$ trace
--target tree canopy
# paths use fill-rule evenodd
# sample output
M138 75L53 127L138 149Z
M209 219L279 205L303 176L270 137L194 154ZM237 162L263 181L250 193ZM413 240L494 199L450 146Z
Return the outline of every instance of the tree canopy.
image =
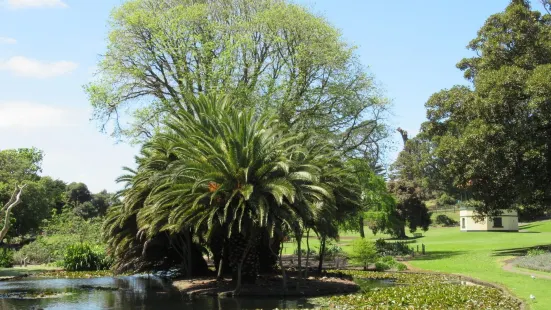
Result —
M428 121L422 125L419 138L408 145L418 148L416 152L401 155L402 162L409 162L408 169L418 177L432 182L432 188L450 192L459 198L475 200L478 211L482 214L498 214L500 210L526 205L550 205L551 190L547 185L551 180L551 87L551 15L531 10L528 0L513 0L503 12L492 15L478 32L478 36L469 43L468 48L476 53L474 57L463 59L456 66L463 71L471 86L455 86L432 95L426 104ZM418 158L409 160L405 157L414 155Z
M340 33L322 17L314 15L301 6L278 0L245 0L193 1L129 0L114 10L109 23L109 41L106 52L100 61L97 79L85 87L97 119L116 136L142 141L149 139L160 129L165 117L180 105L186 106L185 95L220 93L245 98L241 103L260 111L270 111L278 115L279 120L291 127L312 129L334 141L334 146L350 156L362 156L377 160L384 146L380 143L387 135L384 121L387 114L388 102L382 95L373 78L360 64L352 46L344 42ZM131 124L122 123L126 111L130 111Z

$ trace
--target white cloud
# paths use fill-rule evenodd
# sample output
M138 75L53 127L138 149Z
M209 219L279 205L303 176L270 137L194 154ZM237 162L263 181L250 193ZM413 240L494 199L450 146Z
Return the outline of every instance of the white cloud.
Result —
M4 62L0 62L0 70L9 71L17 76L37 78L49 78L59 76L70 73L78 67L78 64L68 61L60 61L47 63L21 56L15 56Z
M79 119L83 118L79 111L62 107L21 101L0 102L0 128L30 129L75 126Z
M56 8L54 7L61 8L65 8L69 6L61 0L7 0L8 6L14 9L31 8L39 8L43 7Z
M0 35L0 44L16 44L17 42L18 41L13 38L7 37L1 37Z

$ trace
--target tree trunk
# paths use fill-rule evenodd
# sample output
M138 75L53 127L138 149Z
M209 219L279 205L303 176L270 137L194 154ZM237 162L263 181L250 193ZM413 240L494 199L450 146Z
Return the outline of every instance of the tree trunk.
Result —
M263 229L260 233L260 241L258 245L259 263L259 273L271 273L276 271L278 263L278 255L275 253L279 253L282 242L282 237L276 234L270 239L270 234L267 229Z
M250 263L251 263L251 258L249 254L249 251L254 247L256 242L257 242L257 236L254 230L254 228L249 237L249 239L245 248L241 256L241 258L237 266L237 281L235 291L234 289L233 294L234 296L238 296L240 293L242 285L242 278L243 266L246 260ZM258 257L257 255L256 260Z
M305 266L306 264L305 273L305 277L307 280L308 276L309 267L310 249L309 242L310 228L307 229L306 240L307 250L306 261Z
M398 239L406 239L405 226L404 226L400 228L399 233Z
M297 247L297 253L298 273L296 289L299 292L302 279L302 269L301 260L302 256L301 249L302 229L301 231L300 228L296 235Z
M208 242L208 245L213 255L213 259L217 274L219 278L223 278L224 274L228 274L231 269L230 265L228 240L226 237L226 232L223 227L217 226L212 234Z
M192 253L193 249L192 250L193 247L191 235L189 228L185 228L184 233L187 248L187 252L186 273L186 277L190 278L192 277L193 267L192 263L193 259Z
M16 187L10 199L3 208L4 210L5 208L5 215L4 226L0 232L0 243L2 243L9 230L11 222L10 219L11 212L14 207L21 203L21 198L22 192L24 188L27 185L24 185L20 186L16 186Z
M287 292L287 280L285 268L284 268L282 260L282 254L283 248L282 245L279 249L279 255L276 255L275 252L273 251L273 247L270 247L270 251L272 251L272 253L278 257L279 265L281 269L282 274L282 278L283 292L285 295Z
M219 261L218 268L217 276L217 280L222 280L223 278L223 272L224 268L223 267L224 265L223 252L222 255Z
M322 237L320 241L320 246L319 261L318 270L318 274L320 274L322 273L323 265L323 261L325 252L326 238L327 237L323 236Z
M364 224L364 220L363 216L360 216L359 221L359 231L361 238L365 238Z

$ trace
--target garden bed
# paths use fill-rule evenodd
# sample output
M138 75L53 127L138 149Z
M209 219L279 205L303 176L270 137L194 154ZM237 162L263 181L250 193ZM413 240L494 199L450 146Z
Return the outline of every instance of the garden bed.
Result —
M513 265L523 268L551 273L551 253L547 253L538 255L531 256L527 256L519 257L513 260Z

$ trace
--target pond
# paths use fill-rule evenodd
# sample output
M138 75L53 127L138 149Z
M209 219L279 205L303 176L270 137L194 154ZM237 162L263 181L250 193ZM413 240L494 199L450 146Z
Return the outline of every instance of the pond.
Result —
M83 279L63 279L29 278L18 280L0 282L0 309L5 310L41 309L62 310L84 309L88 310L105 309L157 309L168 310L172 309L193 310L213 309L224 310L259 309L295 309L299 308L306 309L315 307L305 299L288 299L249 297L235 298L200 297L192 299L173 288L169 282L154 276L126 276L122 277L110 277Z

